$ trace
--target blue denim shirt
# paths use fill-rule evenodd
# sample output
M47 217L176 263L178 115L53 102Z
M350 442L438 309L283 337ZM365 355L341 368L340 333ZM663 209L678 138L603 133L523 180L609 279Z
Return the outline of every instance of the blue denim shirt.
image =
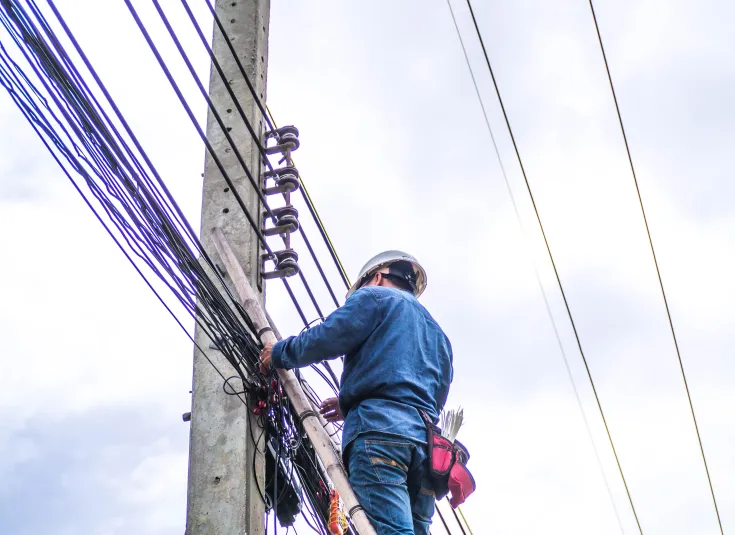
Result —
M357 290L346 302L322 323L300 334L277 343L272 349L272 362L275 367L288 369L302 367L324 360L345 356L339 399L340 408L345 418L342 442L345 449L359 433L374 431L408 437L425 442L426 431L418 409L423 409L436 421L446 401L453 376L451 345L447 337L429 313L411 293L393 288L372 286Z

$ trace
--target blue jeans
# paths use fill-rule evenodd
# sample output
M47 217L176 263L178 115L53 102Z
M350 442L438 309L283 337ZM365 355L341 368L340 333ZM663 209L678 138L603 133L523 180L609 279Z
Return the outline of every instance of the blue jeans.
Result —
M435 499L428 474L428 464L426 444L409 438L375 432L368 432L358 435L349 445L344 455L349 474L349 480L358 499L365 510L378 535L428 535L435 504Z

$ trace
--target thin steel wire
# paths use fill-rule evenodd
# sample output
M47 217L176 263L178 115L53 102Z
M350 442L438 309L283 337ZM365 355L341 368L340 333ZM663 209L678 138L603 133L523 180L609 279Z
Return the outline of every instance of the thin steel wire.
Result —
M721 534L724 535L724 531L708 465L688 383L669 305L663 282L661 273L653 242L651 233L643 202L638 180L629 144L611 74L607 57L603 43L600 30L592 0L589 0L589 4L612 95L634 183L655 268L677 357L697 438L718 523Z
M466 0L473 22L499 102L514 149L534 210L545 245L573 331L593 392L622 481L637 525L640 533L643 534L642 529L622 467L601 403L581 342L561 280L540 216L532 191L512 129L491 64L472 6L471 0Z
M446 0L452 19L472 81L482 112L483 116L504 181L508 193L510 198L513 210L522 235L525 248L533 268L536 281L544 302L545 309L551 323L554 334L575 398L579 410L585 427L588 438L592 446L596 461L620 530L624 535L624 529L603 464L586 415L576 383L573 376L567 355L563 345L559 331L537 266L530 249L529 242L515 198L489 119L474 73L455 15L452 5L450 0Z

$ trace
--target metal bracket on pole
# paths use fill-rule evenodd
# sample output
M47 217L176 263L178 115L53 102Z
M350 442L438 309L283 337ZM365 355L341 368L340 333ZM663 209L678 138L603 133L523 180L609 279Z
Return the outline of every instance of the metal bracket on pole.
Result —
M279 193L292 193L299 189L300 185L299 178L299 171L291 165L277 168L272 171L269 170L264 173L265 180L274 179L274 186L264 188L264 195L271 195Z
M291 248L274 252L273 255L266 254L261 257L263 265L266 261L273 261L275 266L273 271L265 271L264 265L262 270L262 275L263 279L283 278L292 276L296 274L300 271L298 264L298 254Z
M283 158L280 163L285 161L287 165L276 169L272 168L264 173L263 195L267 196L282 195L285 202L285 206L270 209L264 216L262 231L265 236L279 235L283 239L284 249L261 257L261 269L263 279L282 278L292 276L299 273L298 255L291 247L291 234L299 230L298 211L291 203L291 193L297 190L300 186L298 170L294 167L290 156L291 152L299 147L298 128L291 126L286 126L272 131L266 132L265 137L266 146L269 139L276 139L277 145L266 149L266 154L283 154ZM265 261L274 261L274 268L271 272L265 271ZM273 186L268 185L269 178L275 182ZM267 223L270 218L272 226L268 227Z
M290 205L272 209L271 211L275 219L274 224L276 226L269 228L264 228L263 232L265 236L280 235L289 234L298 230L300 225L298 219L298 210L294 207Z
M323 464L328 477L341 496L347 510L351 512L351 519L359 535L377 535L367 516L358 501L349 483L344 467L331 439L309 401L293 371L278 369L277 372L284 390L295 412L302 416L302 424L316 452ZM242 268L219 227L212 230L213 242L242 302L242 306L252 321L256 329L261 330L269 326L267 319L254 291L248 281ZM269 327L263 334L263 342L268 343L276 343L276 336Z
M266 154L289 153L298 149L300 145L298 129L294 126L284 126L265 133L266 144L269 139L275 139L277 143L275 146L266 148Z

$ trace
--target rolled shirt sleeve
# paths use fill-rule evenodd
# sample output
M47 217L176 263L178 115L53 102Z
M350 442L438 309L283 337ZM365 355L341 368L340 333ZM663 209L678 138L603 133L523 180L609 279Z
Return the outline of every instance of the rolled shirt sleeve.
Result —
M303 332L299 335L290 337L275 344L271 352L273 367L285 369L300 368L324 360L332 359L354 352L369 336L380 322L382 312L377 295L368 287L357 291L347 299L344 305L328 316L324 322Z

